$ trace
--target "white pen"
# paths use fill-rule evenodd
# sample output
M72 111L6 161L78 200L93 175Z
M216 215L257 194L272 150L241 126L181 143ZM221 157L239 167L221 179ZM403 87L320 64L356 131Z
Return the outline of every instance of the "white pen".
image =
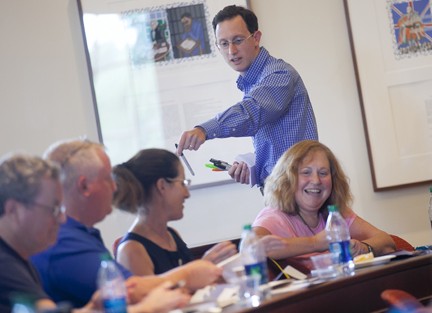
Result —
M180 156L183 161L190 172L194 177L195 174L189 163L182 152L182 154ZM176 142L175 146L177 150L178 147L178 144Z

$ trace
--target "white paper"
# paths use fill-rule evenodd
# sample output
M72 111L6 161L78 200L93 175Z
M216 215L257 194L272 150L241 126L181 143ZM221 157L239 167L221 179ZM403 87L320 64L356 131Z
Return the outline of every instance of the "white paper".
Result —
M240 154L235 157L235 161L239 162L243 162L246 163L249 169L250 174L249 178L250 184L251 187L255 186L257 182L256 176L255 161L255 154L250 152L245 154Z

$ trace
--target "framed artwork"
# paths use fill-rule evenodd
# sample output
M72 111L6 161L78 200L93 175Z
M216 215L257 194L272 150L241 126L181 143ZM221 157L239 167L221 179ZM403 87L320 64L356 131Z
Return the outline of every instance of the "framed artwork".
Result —
M344 0L353 57L372 174L374 190L377 191L424 183L432 181L432 17L430 0L361 0Z
M141 149L148 148L163 148L174 152L176 143L183 132L212 117L243 98L236 86L237 73L226 64L214 44L215 38L211 22L215 14L224 7L231 4L247 6L247 1L215 1L197 0L177 2L162 0L144 0L122 1L98 0L77 0L80 13L98 124L100 139L106 147L113 164L123 163ZM237 155L253 151L252 138L230 138L221 140L209 140L197 151L185 151L185 155L195 173L192 179L194 188L233 182L226 172L213 172L204 165L212 158L219 159L231 162ZM192 176L186 168L186 176Z

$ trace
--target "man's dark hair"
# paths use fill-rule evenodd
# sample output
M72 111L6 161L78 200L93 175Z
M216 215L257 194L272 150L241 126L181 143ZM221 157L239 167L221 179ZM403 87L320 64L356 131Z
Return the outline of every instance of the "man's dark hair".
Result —
M191 13L187 12L184 12L181 16L180 20L181 19L183 19L185 17L192 19L193 18Z
M241 16L245 22L250 33L255 33L258 29L258 20L256 16L252 11L240 6L232 5L225 7L216 14L212 22L213 29L216 30L216 25L226 20L229 20L237 16Z

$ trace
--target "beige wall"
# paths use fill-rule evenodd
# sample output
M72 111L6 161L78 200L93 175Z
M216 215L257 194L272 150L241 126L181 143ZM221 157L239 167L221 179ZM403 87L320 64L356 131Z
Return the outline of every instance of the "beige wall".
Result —
M262 43L274 55L284 59L298 69L307 85L315 110L319 128L320 139L335 151L351 179L351 184L355 198L354 209L363 217L386 231L405 237L415 245L431 243L431 231L427 218L428 186L414 187L378 193L373 192L366 146L342 0L316 0L304 1L282 0L251 0L251 6L258 15L263 36ZM1 127L0 154L12 151L25 151L39 154L53 141L85 134L92 139L97 139L97 134L75 0L2 0L0 4L0 38L2 38L0 54L0 123ZM194 191L186 204L185 218L181 221L173 223L191 246L239 236L243 223L250 222L262 206L262 198L257 190L233 184ZM106 243L110 245L116 237L124 233L131 222L133 217L115 212L99 225Z

